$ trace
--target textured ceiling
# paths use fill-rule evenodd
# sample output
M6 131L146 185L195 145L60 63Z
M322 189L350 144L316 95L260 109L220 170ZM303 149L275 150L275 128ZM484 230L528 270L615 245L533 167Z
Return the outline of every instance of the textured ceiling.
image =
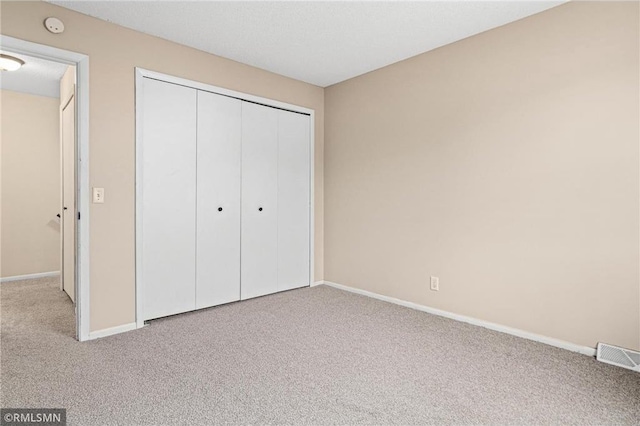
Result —
M26 62L21 68L15 71L0 71L0 88L4 90L9 90L37 95L59 98L59 90L60 80L66 70L68 65L32 57L21 54L16 54L5 51L1 52L21 59Z
M225 2L197 1L185 2L161 1L50 1L56 4L133 29L323 87L333 84L539 12L565 2L563 1L525 1L407 2Z

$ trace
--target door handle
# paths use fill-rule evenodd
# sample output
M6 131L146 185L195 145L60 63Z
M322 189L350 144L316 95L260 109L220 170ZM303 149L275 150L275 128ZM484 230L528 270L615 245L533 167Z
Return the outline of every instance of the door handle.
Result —
M262 211L263 209L264 208L260 207L259 206L258 211Z
M224 208L220 207L218 209L219 212L223 211L223 209Z

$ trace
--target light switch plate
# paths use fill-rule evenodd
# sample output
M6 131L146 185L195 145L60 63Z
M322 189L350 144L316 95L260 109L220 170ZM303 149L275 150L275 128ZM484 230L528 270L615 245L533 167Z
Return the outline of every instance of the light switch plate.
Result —
M104 203L104 188L95 188L94 186L93 191L93 203Z

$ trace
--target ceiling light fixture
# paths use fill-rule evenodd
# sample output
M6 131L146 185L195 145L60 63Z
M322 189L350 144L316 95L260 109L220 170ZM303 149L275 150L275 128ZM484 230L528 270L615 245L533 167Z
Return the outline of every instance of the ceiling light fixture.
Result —
M3 54L0 54L0 71L13 71L18 70L21 66L25 64L25 62L18 58Z

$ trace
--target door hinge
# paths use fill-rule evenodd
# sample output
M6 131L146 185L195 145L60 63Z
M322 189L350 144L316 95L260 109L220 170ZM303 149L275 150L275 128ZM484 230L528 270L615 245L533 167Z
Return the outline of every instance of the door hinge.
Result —
M78 212L78 220L80 220L80 215L81 217L79 210Z

